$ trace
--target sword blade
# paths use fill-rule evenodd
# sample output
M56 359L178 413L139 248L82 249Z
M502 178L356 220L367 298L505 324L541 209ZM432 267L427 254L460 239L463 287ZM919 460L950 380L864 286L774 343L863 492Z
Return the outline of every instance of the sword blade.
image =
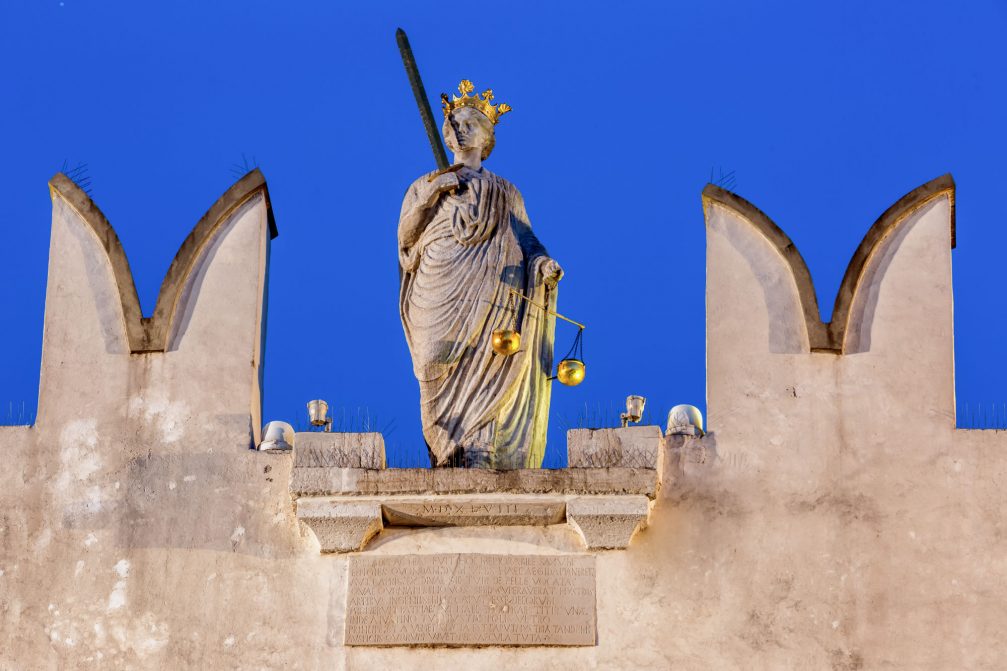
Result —
M403 29L399 28L396 31L396 39L400 53L420 114L438 169L443 170L449 167L448 161L438 128L435 123L431 108L407 37Z

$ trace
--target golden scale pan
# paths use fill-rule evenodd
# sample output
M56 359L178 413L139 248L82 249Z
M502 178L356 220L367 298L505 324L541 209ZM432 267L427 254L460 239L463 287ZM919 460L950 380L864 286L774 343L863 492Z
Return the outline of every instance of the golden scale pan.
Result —
M539 304L523 294L511 288L507 308L513 315L511 328L493 330L491 343L494 351L498 354L505 356L513 355L519 351L521 342L520 334L516 329L517 312L515 302L516 298L523 299L531 305L568 322L579 328L572 347L565 357L558 363L556 375L548 379L557 379L563 384L569 386L576 386L583 382L585 375L585 364L583 360L583 333L585 326L558 313L551 311L545 306Z

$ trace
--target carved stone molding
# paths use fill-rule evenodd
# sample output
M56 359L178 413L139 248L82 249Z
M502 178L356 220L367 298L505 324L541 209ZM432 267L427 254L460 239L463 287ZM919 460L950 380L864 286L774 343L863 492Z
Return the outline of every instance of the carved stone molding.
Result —
M636 532L645 527L649 518L650 502L645 496L582 496L571 499L567 504L567 519L569 524L580 532L589 550L616 549L625 549Z
M654 498L658 489L658 471L654 469L626 468L525 469L505 471L460 468L408 469L316 468L295 466L292 470L290 488L292 496L328 496L344 494L366 496L518 493L523 494L633 494Z
M315 534L320 544L322 553L343 553L361 550L371 538L383 528L381 507L378 502L371 500L333 500L325 498L308 498L297 501L296 512L298 519L306 523Z

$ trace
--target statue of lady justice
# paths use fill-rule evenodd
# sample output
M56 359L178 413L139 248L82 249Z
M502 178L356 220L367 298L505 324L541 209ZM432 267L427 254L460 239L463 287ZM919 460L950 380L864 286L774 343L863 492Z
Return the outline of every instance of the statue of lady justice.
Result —
M398 227L399 260L401 271L400 314L420 388L422 428L433 466L458 466L508 469L541 467L546 443L555 318L539 307L513 295L512 288L554 313L558 282L564 273L533 234L520 193L514 185L482 167L495 145L494 126L510 106L492 104L492 90L472 96L473 84L465 79L458 87L462 97L441 95L445 117L442 130L447 146L454 152L455 166L417 178L405 194ZM521 351L509 356L495 353L490 339L496 329L511 329L520 332Z

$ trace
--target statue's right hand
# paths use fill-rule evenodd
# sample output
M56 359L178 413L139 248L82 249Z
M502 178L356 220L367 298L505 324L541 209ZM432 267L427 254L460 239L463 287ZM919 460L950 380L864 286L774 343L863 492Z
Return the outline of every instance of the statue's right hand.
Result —
M441 194L452 191L458 188L459 184L459 180L456 172L448 172L437 176L435 179L428 183L429 195L428 199L432 204L436 202Z

